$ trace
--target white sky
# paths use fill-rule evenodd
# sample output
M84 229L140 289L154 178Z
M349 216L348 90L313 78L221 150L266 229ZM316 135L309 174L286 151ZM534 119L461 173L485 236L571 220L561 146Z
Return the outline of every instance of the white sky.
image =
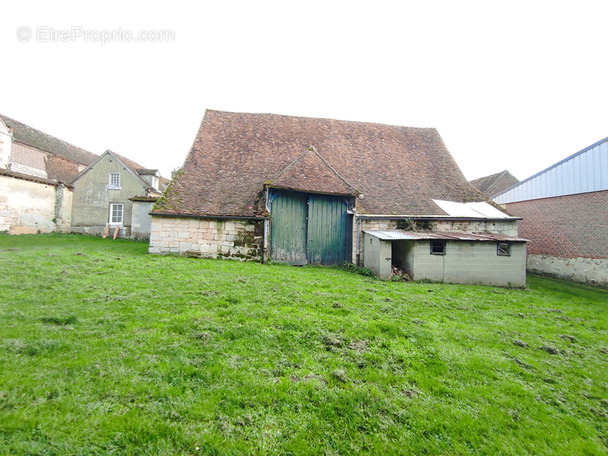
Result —
M20 1L4 3L0 9L0 112L99 155L108 148L151 168L159 168L165 176L183 163L206 109L274 113L436 128L467 178L472 179L507 169L522 180L608 135L608 33L606 27L608 1L364 1L204 1L194 5L176 0L159 2ZM102 45L93 34L106 30L128 32L168 30L174 32L174 41L134 43L120 37ZM69 30L75 27L91 38L68 37L66 42L46 39L50 30ZM33 36L27 41L19 40L20 27L28 27Z

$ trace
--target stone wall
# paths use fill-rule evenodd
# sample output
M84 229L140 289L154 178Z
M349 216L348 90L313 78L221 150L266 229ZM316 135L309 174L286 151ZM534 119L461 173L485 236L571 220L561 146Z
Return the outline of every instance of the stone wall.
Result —
M72 192L62 185L38 182L4 175L0 175L0 231L7 231L12 234L18 234L57 231L66 231L70 224L70 219L72 199Z
M528 255L528 271L574 281L587 283L603 287L608 289L608 259L576 258L562 258L544 255Z
M179 218L152 216L150 243L149 252L153 254L162 254L175 253L208 258L215 258L220 257L247 260L261 260L263 255L264 227L264 221L231 219L225 220L194 218Z

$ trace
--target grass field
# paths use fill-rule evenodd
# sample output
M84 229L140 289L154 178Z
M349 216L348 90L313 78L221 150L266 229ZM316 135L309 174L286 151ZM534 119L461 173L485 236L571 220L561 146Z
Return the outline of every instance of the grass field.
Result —
M172 455L310 454L333 455L368 454L538 454L589 455L608 454L608 291L541 277L530 277L527 290L425 283L384 282L340 269L259 264L146 255L146 243L68 235L0 236L0 454L57 455L121 454Z

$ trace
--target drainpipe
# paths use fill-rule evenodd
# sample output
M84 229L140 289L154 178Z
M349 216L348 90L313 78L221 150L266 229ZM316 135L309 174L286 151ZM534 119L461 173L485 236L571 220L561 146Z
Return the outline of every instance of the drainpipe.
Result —
M356 216L357 220L357 245L356 264L357 266L361 266L360 261L360 255L361 253L360 248L361 228L361 218L358 216Z
M268 218L264 220L263 248L262 265L266 263L268 252L268 242L269 222ZM269 192L267 186L266 190L265 201L265 206L267 213L270 213L270 210L268 206L268 200Z

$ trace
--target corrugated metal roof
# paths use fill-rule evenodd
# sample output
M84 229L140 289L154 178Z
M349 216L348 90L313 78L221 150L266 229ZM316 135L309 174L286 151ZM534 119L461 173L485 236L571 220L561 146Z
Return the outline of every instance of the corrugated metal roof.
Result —
M455 217L485 218L496 219L505 219L514 218L485 202L469 202L465 203L459 202L440 200L434 200L432 201L450 216Z
M608 190L608 137L574 154L497 195L494 199L497 203L502 204L528 200L545 198L598 191Z
M526 242L528 241L522 238L486 232L480 233L451 232L433 231L420 231L416 232L412 231L390 230L365 230L363 232L383 240L391 241L396 240L449 240L466 241L489 242L493 241Z

